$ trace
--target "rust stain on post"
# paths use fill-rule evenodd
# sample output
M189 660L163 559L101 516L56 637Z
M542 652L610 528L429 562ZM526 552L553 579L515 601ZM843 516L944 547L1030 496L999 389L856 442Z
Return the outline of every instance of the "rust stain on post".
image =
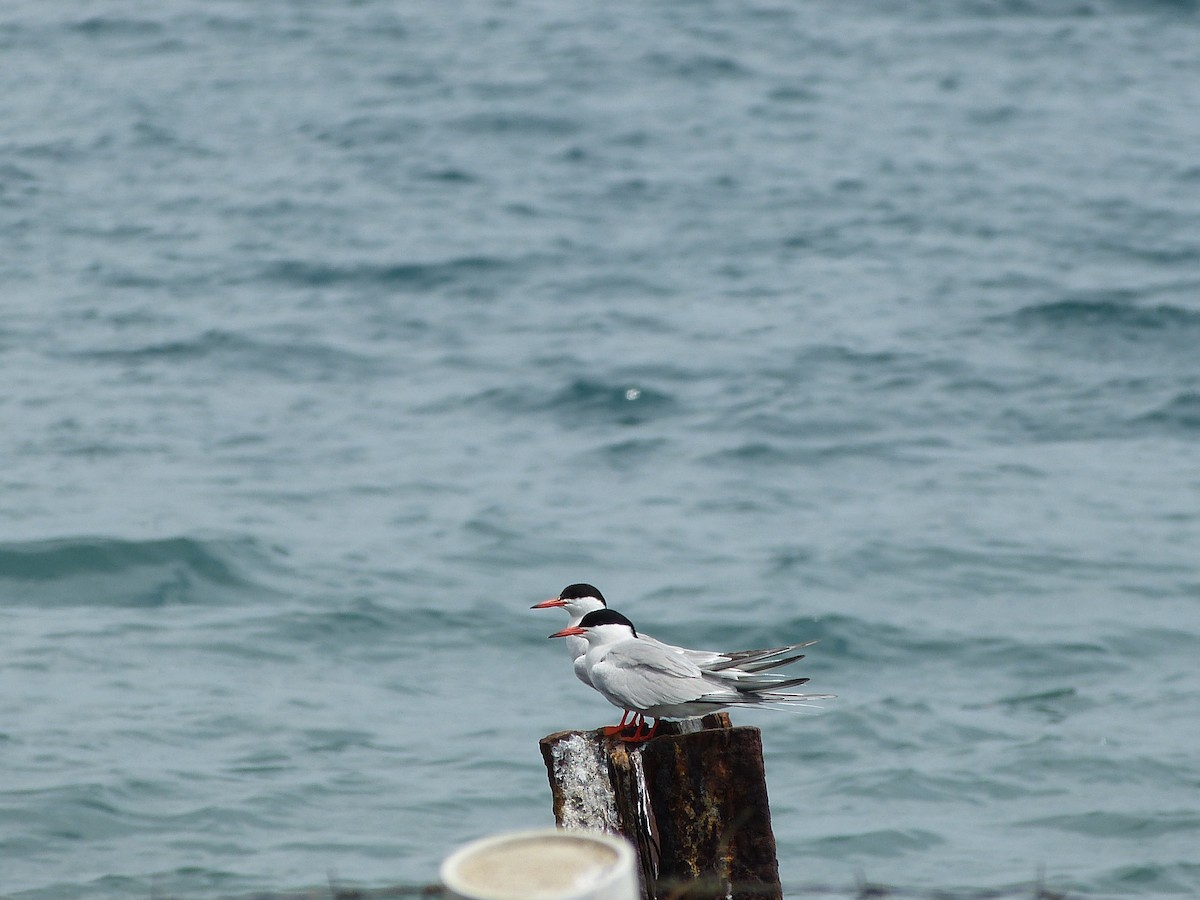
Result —
M757 728L733 728L724 712L705 718L703 730L662 723L668 733L644 744L626 744L597 732L562 732L542 739L541 747L550 779L556 821L563 827L593 827L625 835L636 845L646 900L716 900L775 900L782 897L766 790L760 733Z
M705 731L696 734L648 742L643 754L649 797L655 818L673 827L660 829L660 883L689 884L688 889L677 896L692 898L778 898L782 896L762 758L761 734L757 728L746 727Z

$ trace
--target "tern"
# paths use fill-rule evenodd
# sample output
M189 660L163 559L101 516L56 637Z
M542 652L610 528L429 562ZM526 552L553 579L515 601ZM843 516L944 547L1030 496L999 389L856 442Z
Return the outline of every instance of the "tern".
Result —
M804 658L804 654L796 652L813 645L814 641L767 649L734 651L727 652L689 649L665 643L644 634L639 634L640 639L674 653L681 654L706 673L745 688L775 689L802 683L808 679L792 680L774 673L762 674ZM531 609L564 608L570 615L568 628L578 626L587 614L607 608L607 603L599 590L590 584L577 583L566 586L557 596L533 605ZM583 636L568 636L566 642L576 676L586 685L594 688L583 660L589 645Z
M779 680L773 689L751 688L704 670L685 655L639 635L630 620L618 612L605 608L586 614L579 623L552 634L550 638L581 637L587 645L583 666L590 685L615 706L634 714L635 733L629 740L637 742L648 740L656 734L661 719L683 719L699 717L732 706L778 706L832 698L830 694L798 694L777 690L802 683L808 679ZM655 718L654 727L643 734L646 715ZM604 729L606 734L618 733L622 725Z

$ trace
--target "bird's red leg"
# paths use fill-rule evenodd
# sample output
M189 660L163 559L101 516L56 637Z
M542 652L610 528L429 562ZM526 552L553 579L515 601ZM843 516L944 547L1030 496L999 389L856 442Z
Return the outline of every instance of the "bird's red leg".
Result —
M626 726L626 719L630 714L630 710L624 710L622 717L618 725L614 726L606 726L601 729L603 734L606 736L613 736L619 734Z
M621 738L623 741L630 742L636 740L636 738L638 727L637 727L640 714L635 713L629 724L634 727L634 734L629 736L625 736Z
M644 716L639 713L634 717L635 730L634 734L622 740L631 743L638 743L646 741L653 737L657 729L657 724L658 720L656 718L654 729L647 730Z

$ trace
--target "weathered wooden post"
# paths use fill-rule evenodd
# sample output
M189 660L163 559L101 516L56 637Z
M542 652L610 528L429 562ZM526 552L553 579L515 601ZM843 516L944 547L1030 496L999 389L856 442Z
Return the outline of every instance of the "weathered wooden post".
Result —
M645 900L781 900L782 896L766 789L760 732L756 727L732 727L727 713L706 716L701 724L663 722L658 738L632 745L598 731L554 733L542 739L541 746L551 785L556 823L561 827L595 828L623 834L633 842L638 854Z

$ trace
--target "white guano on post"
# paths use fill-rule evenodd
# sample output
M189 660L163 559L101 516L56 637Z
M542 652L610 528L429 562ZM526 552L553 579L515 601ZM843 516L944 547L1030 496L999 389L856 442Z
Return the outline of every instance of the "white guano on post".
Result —
M609 773L607 756L600 744L583 733L577 733L555 744L551 751L555 779L562 787L562 792L570 800L563 805L560 824L563 828L598 829L611 832L618 831L618 813Z

